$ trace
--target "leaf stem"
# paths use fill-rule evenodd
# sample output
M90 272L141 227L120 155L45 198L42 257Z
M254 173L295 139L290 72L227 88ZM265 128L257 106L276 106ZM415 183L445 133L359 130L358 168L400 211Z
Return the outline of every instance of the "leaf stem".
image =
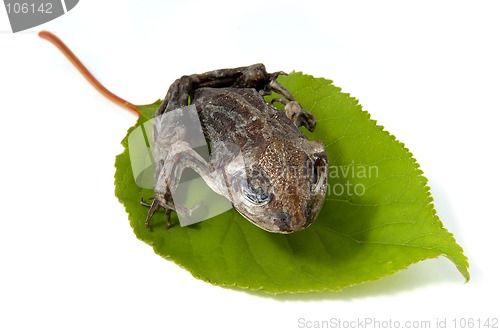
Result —
M121 98L110 91L99 82L90 72L85 66L77 57L68 47L68 46L56 36L50 32L46 31L42 31L38 33L39 37L47 40L57 47L87 80L95 89L107 98L112 101L118 105L123 107L127 109L137 115L142 116L137 106Z

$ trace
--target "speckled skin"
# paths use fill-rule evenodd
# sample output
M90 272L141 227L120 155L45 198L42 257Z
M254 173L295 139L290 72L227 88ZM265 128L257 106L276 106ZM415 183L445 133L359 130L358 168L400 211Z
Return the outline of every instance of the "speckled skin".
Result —
M211 147L210 163L206 163L193 152L183 151L182 158L176 157L175 165L164 160L156 160L157 175L168 173L169 176L157 176L154 201L150 208L146 224L149 228L149 220L159 207L165 208L169 226L171 209L179 212L173 204L168 186L176 185L176 180L187 166L196 170L213 190L225 195L241 215L264 230L279 233L290 233L306 228L314 221L324 202L326 185L327 159L324 145L318 141L310 141L298 130L298 126L303 125L310 130L314 129L316 122L314 116L301 108L289 92L274 80L283 73L268 74L261 63L253 66L219 70L197 75L185 76L177 80L170 88L164 101L156 113L158 115L187 105L188 95L196 108L204 134ZM262 96L274 90L284 96L278 100L285 105L285 111L277 109L265 101ZM245 163L237 167L225 167L239 155ZM225 168L224 177L214 178L209 176L213 170ZM230 188L225 193L223 187Z

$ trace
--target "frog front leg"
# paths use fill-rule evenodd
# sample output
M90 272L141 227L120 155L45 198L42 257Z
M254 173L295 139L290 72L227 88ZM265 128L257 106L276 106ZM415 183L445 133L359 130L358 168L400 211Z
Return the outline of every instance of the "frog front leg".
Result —
M191 209L181 206L174 206L173 197L179 185L183 171L187 168L190 168L200 175L208 186L215 192L223 196L227 196L227 192L221 178L217 175L218 173L212 171L208 163L185 141L177 141L171 145L159 172L155 187L155 195L147 215L146 226L150 230L150 221L152 217L160 207L165 209L167 220L167 228L171 227L170 214L172 210L176 211L179 217L189 221L193 212L199 207L197 206Z

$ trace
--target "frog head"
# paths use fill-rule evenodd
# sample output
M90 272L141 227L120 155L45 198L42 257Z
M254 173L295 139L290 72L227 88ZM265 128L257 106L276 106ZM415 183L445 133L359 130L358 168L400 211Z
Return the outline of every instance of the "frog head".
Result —
M252 158L251 162L245 160L245 174L233 180L232 190L233 194L233 205L238 212L247 219L264 230L277 233L289 233L301 230L309 226L316 218L324 202L327 183L327 174L328 166L326 152L323 143L306 139L295 141L275 138L263 149L257 158Z

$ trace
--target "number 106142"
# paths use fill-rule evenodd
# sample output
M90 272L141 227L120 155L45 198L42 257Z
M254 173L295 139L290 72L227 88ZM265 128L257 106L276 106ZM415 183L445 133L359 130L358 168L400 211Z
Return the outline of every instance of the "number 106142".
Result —
M14 2L16 3L6 3L6 7L8 14L14 13L15 14L26 14L30 13L34 14L37 13L48 14L52 14L52 3L42 3L38 4L32 3L20 3Z

